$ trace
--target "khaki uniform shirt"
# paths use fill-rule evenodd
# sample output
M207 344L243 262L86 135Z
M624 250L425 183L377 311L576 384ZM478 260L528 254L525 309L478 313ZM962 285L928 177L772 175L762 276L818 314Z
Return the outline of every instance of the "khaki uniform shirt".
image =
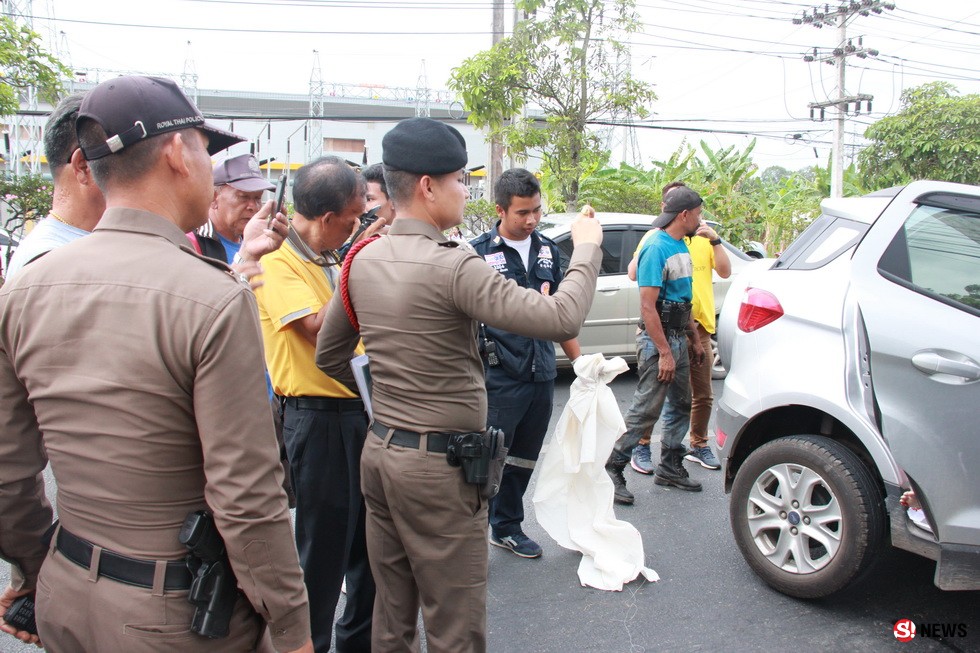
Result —
M483 367L478 350L477 331L479 321L520 335L560 342L577 336L592 303L601 256L600 248L590 244L576 248L558 293L548 296L503 277L472 251L464 251L426 222L399 216L387 234L358 252L350 268L349 289L370 364L374 417L384 425L419 432L442 431L460 432L481 431L486 427L487 403ZM358 338L340 300L329 304L318 339L317 364L329 375L352 385L349 361Z
M134 558L174 560L187 554L177 535L187 513L207 507L212 510L239 584L258 613L269 623L274 643L281 651L299 648L310 636L308 603L292 534L264 376L262 345L254 297L222 264L197 256L178 227L158 215L133 209L109 209L92 235L55 250L27 268L0 291L0 507L0 554L23 572L25 587L33 587L46 550L37 538L51 517L44 508L42 470L49 460L57 482L59 515L63 528L102 547Z

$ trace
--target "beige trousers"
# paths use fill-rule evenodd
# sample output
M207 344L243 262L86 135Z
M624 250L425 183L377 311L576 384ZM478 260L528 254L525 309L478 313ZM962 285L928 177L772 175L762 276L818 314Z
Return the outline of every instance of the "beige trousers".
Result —
M56 551L51 551L41 569L38 581L36 601L36 619L41 640L48 653L173 653L250 652L273 653L272 641L264 624L244 597L239 599L232 617L229 637L220 639L208 639L191 632L190 625L194 608L186 599L187 591L167 592L154 596L152 590L123 584L106 578L90 579L90 572L78 566Z
M424 443L419 450L387 443L370 431L361 458L362 491L366 506L366 534L369 560L377 587L373 617L372 646L374 653L418 651L417 617L421 606L428 650L432 653L482 653L486 652L487 528L487 502L480 497L478 486L465 483L461 469L447 464L445 453L427 452Z

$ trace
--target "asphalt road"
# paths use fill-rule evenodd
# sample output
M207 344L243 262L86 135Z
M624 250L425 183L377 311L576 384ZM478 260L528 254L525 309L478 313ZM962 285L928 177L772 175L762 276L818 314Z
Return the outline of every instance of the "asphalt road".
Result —
M634 507L616 507L617 518L631 522L642 534L647 564L662 577L659 582L634 581L621 592L606 592L580 586L577 575L580 554L559 548L535 522L530 501L534 485L528 492L526 532L544 547L543 557L527 561L495 547L489 547L488 642L490 652L565 653L569 651L602 651L636 653L667 651L791 651L795 653L841 651L980 651L980 592L940 592L932 583L934 563L904 552L886 549L868 576L845 593L820 601L800 601L777 593L759 580L743 561L730 532L727 497L723 490L720 473L687 463L693 477L705 484L703 493L691 493L655 486L651 479L627 470L627 484L637 497ZM943 639L920 637L904 644L896 641L892 625L903 617L918 623L964 624L968 635ZM629 371L611 384L624 413L636 383L635 373ZM564 373L557 381L555 423L565 403L572 377ZM33 650L0 633L0 651L13 653ZM10 576L5 564L0 579L5 586Z

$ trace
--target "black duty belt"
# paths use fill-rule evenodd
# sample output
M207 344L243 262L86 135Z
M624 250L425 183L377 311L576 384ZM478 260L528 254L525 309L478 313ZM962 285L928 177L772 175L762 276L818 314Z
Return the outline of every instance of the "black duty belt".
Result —
M152 589L154 584L156 561L137 559L103 549L99 558L98 575L128 585ZM90 568L94 548L93 544L61 528L57 533L56 549L69 560L79 566L86 569ZM163 589L175 591L191 589L192 576L184 561L167 561Z
M421 437L422 434L400 429L395 429L389 442L397 445L415 449L419 448ZM449 441L453 434L444 432L431 432L427 434L427 451L435 453L446 453ZM383 439L387 438L390 429L376 421L372 427L372 431L379 437Z
M326 411L335 412L360 412L364 411L364 406L362 401L357 398L339 398L307 396L299 397L285 397L285 404L290 407L301 409Z

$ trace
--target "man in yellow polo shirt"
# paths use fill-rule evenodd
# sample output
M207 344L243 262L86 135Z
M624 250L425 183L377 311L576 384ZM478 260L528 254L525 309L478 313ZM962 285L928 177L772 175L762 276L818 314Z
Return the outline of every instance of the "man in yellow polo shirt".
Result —
M722 278L728 278L731 273L731 263L718 235L708 224L702 221L695 236L683 238L689 250L693 266L692 289L693 293L692 312L698 335L705 352L711 352L711 335L715 333L716 324L712 269ZM720 464L708 443L707 430L713 402L713 394L711 384L711 365L707 363L701 365L692 365L691 372L692 400L690 426L690 447L684 459L701 464L705 469L720 470ZM656 466L652 461L650 449L650 438L647 434L634 449L630 463L634 470L643 474L653 474ZM629 266L629 275L632 280L636 280L637 255L654 229L646 233L638 245ZM662 191L663 198L674 188L687 186L684 182L676 181L665 186Z
M315 344L327 306L333 297L340 269L335 250L347 240L365 207L365 182L347 163L336 157L323 157L301 168L295 176L293 190L295 213L284 246L261 259L264 285L256 290L268 366L275 393L284 398L284 437L296 498L296 541L309 595L314 647L320 652L330 651L335 611L345 574L347 578L347 602L344 615L336 627L336 651L369 651L375 589L367 559L364 503L360 490L360 456L369 423L359 396L318 369L315 363ZM381 219L371 228L371 234L385 223Z

